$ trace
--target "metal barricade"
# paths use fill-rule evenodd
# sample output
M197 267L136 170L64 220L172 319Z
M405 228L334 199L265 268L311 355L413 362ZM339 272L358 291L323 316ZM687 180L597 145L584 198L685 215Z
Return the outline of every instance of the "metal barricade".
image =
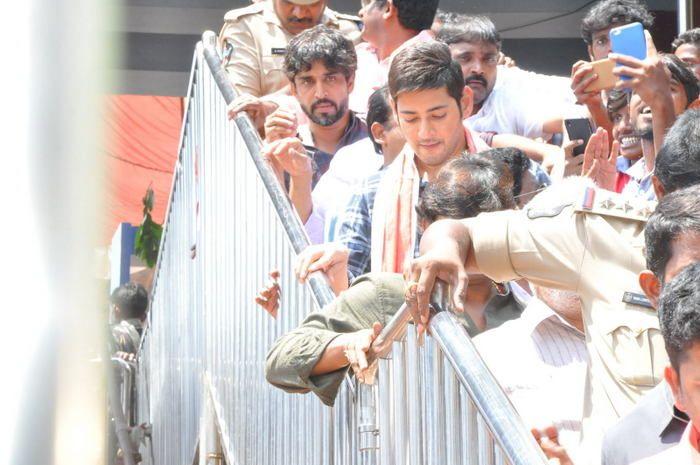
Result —
M200 464L223 457L227 464L275 465L436 464L492 464L509 462L515 465L544 463L543 456L471 344L447 312L439 313L429 324L432 335L420 348L412 325L406 326L407 317L397 318L388 357L380 360L377 386L356 385L347 378L333 408L324 407L313 395L289 395L265 383L264 364L267 350L278 337L296 327L308 313L322 307L334 297L323 276L314 276L309 286L299 286L293 276L294 255L309 244L302 225L272 171L260 155L261 142L247 115L228 122L225 103L234 97L215 49L213 33L206 33L195 51L179 154L157 268L149 320L140 352L138 375L138 422L152 425L151 450L141 455L156 465L186 465L194 462L201 433L209 444L213 424L220 442L214 454L199 454ZM279 316L275 321L253 303L271 269L279 269L282 293ZM213 421L200 421L211 414Z

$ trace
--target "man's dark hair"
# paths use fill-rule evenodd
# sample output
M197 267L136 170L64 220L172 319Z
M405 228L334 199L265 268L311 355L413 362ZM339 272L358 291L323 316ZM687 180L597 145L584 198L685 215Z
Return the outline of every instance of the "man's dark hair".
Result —
M645 251L647 266L662 283L665 279L665 269L671 258L671 251L672 243L680 236L686 234L700 234L700 184L666 195L661 199L655 211L648 220L645 229Z
M700 343L700 263L695 263L686 267L673 279L665 285L659 299L659 311L662 334L671 365L679 373L679 364L685 360L688 350L696 343Z
M676 121L668 132L656 159L654 173L664 188L667 194L679 189L700 183L700 110L695 109L685 111Z
M434 23L437 22L441 25L440 29L446 25L454 22L458 21L459 18L463 16L458 13L449 11L441 10L443 9L438 9L434 19Z
M515 208L515 202L512 193L512 176L504 164L483 154L475 154L452 159L442 168L434 182L429 183L421 195L416 208L419 217L431 223L440 218L448 218L457 219L474 217L481 213Z
M622 25L635 22L639 22L643 25L645 29L650 29L653 24L654 19L645 5L635 0L603 0L591 8L582 21L581 30L582 38L588 46L592 45L592 37L594 33L605 29L614 25Z
M459 64L452 59L448 46L439 42L430 41L418 43L414 46L405 48L398 53L391 63L388 78L388 86L395 106L401 93L446 87L448 94L457 101L458 106L461 110L461 101L464 90L464 78Z
M392 0L393 6L397 9L399 22L404 28L417 31L420 31L431 28L433 22L438 9L439 0ZM388 2L388 0L376 0L374 8L383 8Z
M700 85L697 78L688 65L681 60L677 56L672 54L662 53L661 56L662 61L669 70L673 78L683 86L687 97L686 107L696 100L700 94Z
M297 74L310 70L315 62L321 61L329 71L342 73L347 80L353 77L357 68L357 57L353 44L338 31L323 25L319 25L304 31L293 38L288 45L284 60L284 70L289 80L293 83Z
M606 107L609 119L613 122L613 114L617 112L623 108L629 106L629 93L622 90L612 89L608 91L608 99Z
M489 43L495 45L500 51L501 47L501 38L499 33L491 19L485 16L475 15L459 15L458 19L445 24L437 34L436 39L448 45L459 43Z
M512 147L506 148L497 148L479 152L479 154L486 157L490 157L504 164L512 176L513 184L512 192L515 199L522 193L522 187L523 177L528 171L530 167L530 160L522 150Z
M111 303L119 307L121 317L124 319L131 319L135 318L142 319L145 317L148 307L149 300L148 293L142 285L136 283L130 282L120 286L113 291L110 297Z
M696 46L700 46L700 28L695 28L690 30L686 31L681 34L673 41L672 46L672 51L674 52L682 45L687 44L691 44Z
M390 105L389 99L390 99L389 91L387 86L383 86L372 93L368 100L368 109L366 119L366 123L369 130L369 137L373 144L376 152L380 154L382 153L382 146L376 142L371 131L372 126L375 122L383 126L387 129L390 129L387 124L393 116L393 111Z

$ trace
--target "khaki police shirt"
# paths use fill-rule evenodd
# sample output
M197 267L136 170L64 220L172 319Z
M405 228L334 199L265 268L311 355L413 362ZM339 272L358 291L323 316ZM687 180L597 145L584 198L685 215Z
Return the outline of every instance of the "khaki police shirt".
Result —
M591 456L598 454L603 431L628 412L642 395L661 381L667 360L656 311L645 304L638 282L638 275L645 267L643 248L645 221L655 207L654 202L636 201L632 204L619 195L606 191L582 188L577 203L567 202L556 195L550 195L548 204L523 210L489 213L477 217L471 230L475 258L481 272L497 281L524 278L538 285L575 291L581 296L587 345L590 361L584 404L583 440L588 444ZM594 458L586 463L596 463Z
M259 97L279 90L286 86L289 82L283 70L283 64L286 48L293 35L284 29L273 7L272 1L268 0L230 11L224 16L224 24L219 36L219 45L223 54L223 64L239 94L244 93ZM359 18L338 13L326 7L322 19L322 24L338 30L355 43L360 42Z
M402 275L391 273L370 273L357 278L350 288L342 293L321 311L311 313L299 327L279 338L268 353L266 364L266 378L271 384L288 392L297 393L313 392L327 405L333 405L339 389L347 372L348 367L326 374L311 377L311 371L320 359L327 345L342 333L349 333L370 328L375 321L385 326L404 302L405 283ZM511 296L495 296L490 299L485 309L486 329L497 327L506 321L518 318L524 307ZM475 336L480 331L466 315L457 316L470 335Z

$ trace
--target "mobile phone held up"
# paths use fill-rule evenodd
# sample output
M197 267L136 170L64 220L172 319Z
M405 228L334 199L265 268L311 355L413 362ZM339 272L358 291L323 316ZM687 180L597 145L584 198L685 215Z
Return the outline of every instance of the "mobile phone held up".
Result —
M578 156L584 153L586 147L593 132L590 122L588 118L577 118L575 119L565 119L564 122L568 136L571 141L578 140L582 140L584 143L574 148L573 156Z
M646 41L644 33L644 29L641 23L637 22L610 29L609 34L612 52L617 54L629 56L643 61L646 57ZM630 78L623 75L621 78L625 80Z

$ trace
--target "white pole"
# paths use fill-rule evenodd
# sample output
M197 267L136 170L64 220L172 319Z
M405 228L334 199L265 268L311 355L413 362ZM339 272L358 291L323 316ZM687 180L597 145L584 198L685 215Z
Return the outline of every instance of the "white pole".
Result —
M692 6L688 0L678 0L678 33L680 34L684 32L688 29L690 21L689 22L691 12L690 9Z

